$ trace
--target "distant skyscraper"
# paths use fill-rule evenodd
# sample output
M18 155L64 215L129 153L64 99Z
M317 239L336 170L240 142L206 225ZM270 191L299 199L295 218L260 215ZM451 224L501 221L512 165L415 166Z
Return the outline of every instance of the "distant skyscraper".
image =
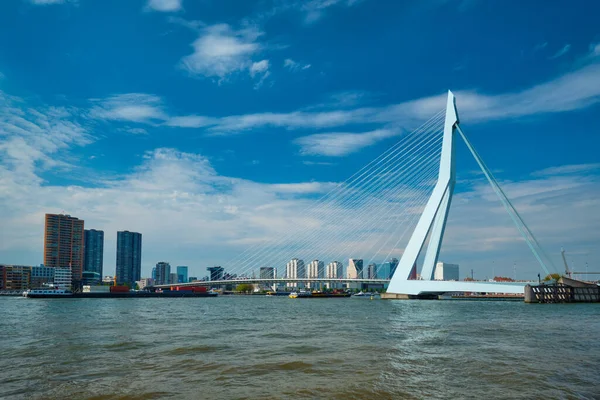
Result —
M304 261L300 259L294 258L287 263L286 268L286 278L306 278L306 271ZM286 286L293 287L300 287L305 286L302 284L298 284L295 282L289 282Z
M188 279L188 280L190 283L198 280L198 278L194 276L190 276Z
M77 281L81 280L84 260L84 221L69 215L57 214L45 214L44 260L44 265L48 267L71 267L72 275L72 279Z
M169 284L177 284L178 282L178 274L176 273L171 273L170 276L169 280Z
M209 271L210 277L209 276L210 281L214 281L223 280L224 268L223 268L219 266L215 266L213 267L209 267L208 266L207 271Z
M368 265L367 274L368 279L377 279L377 265L374 263L372 263Z
M177 274L178 278L176 283L187 283L188 281L188 267L186 266L177 266Z
M151 275L151 277L155 282L157 278L157 272L155 271L157 271L156 267L153 267L152 270Z
M125 231L119 231L117 235L116 276L118 284L127 284L133 287L136 281L140 280L141 276L142 235L141 233Z
M102 276L103 274L103 255L104 231L92 229L90 230L84 230L84 243L85 241L84 250L84 271L95 272Z
M399 262L397 258L392 258L389 262L389 273L388 278L391 279L394 274Z
M156 264L156 275L155 284L160 285L169 284L171 273L171 267L169 263L167 262L160 262Z
M326 273L326 278L335 279L343 278L343 265L341 262L337 261L332 261L334 262L330 262L327 266Z
M361 259L349 259L349 261L347 269L347 278L350 279L362 279L363 277L363 260Z
M308 278L323 278L325 274L324 261L314 260L308 264L307 277Z
M272 267L261 267L259 272L261 280L262 279L273 279L275 276L274 268Z

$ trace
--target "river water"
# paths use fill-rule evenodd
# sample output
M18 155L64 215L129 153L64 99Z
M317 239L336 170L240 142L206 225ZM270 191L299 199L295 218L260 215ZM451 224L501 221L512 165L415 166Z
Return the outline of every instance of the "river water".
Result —
M223 296L218 298L138 299L50 299L0 298L0 399L142 399L169 398L176 399L291 398L295 399L530 398L600 398L600 304L530 305L519 302L457 301L390 301L359 299L290 299L285 297Z

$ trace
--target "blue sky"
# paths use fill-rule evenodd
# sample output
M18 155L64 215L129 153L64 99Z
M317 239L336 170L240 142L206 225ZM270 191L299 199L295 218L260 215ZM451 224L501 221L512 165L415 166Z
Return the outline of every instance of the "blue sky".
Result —
M282 222L299 224L303 209L335 182L339 183L442 108L446 89L455 91L462 126L546 248L555 256L563 245L577 267L600 262L599 170L600 30L597 23L600 5L593 1L564 2L554 1L519 3L469 0L377 2L373 0L243 1L139 0L4 0L0 5L0 239L0 263L42 263L43 213L64 211L86 220L86 227L106 230L105 272L114 272L116 230L137 230L144 234L143 276L160 260L189 265L191 274L204 276L206 266L224 263L251 243L280 236ZM465 150L459 150L457 198L452 210L442 258L490 274L490 259L507 275L516 260L528 277L535 276L536 264L507 217L496 212L498 206ZM278 212L263 211L266 204Z

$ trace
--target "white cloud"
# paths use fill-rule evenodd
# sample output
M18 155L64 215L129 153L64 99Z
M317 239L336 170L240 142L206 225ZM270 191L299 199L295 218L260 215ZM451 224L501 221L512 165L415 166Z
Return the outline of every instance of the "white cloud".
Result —
M264 59L258 62L254 62L251 66L250 69L250 73L251 77L255 77L255 75L260 74L264 74L268 72L269 66L269 60Z
M555 59L560 57L568 53L572 45L568 44L566 45L555 53L555 54L548 58L552 59Z
M92 101L97 104L90 110L90 115L95 118L102 119L127 121L151 123L152 121L168 119L166 115L163 111L160 98L156 96L139 93L129 93L116 95L103 100L92 99Z
M339 132L333 133L322 133L298 138L294 142L301 147L301 153L307 155L314 155L335 156L333 157L344 156L356 152L364 148L372 145L381 140L398 135L398 131L387 129L382 129L363 133L343 133Z
M182 67L192 74L223 79L232 73L250 68L252 64L251 57L259 51L261 47L257 40L263 34L257 28L249 27L236 31L226 24L218 24L204 28L199 37L192 45L194 52L182 59Z
M163 12L173 12L178 11L182 9L182 0L149 0L146 7L153 10Z
M214 125L216 122L215 118L206 117L194 115L190 115L188 116L172 117L167 120L166 125L174 127L189 128L198 128L207 126Z
M284 60L284 67L290 70L291 71L296 71L309 69L311 66L311 64L302 64L288 58Z

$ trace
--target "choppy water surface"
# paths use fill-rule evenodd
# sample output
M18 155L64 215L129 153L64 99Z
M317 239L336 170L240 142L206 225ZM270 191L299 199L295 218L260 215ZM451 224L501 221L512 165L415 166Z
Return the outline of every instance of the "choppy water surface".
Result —
M369 399L435 398L600 398L600 305L529 305L518 302L412 301L377 301L350 299L301 299L223 296L218 298L160 299L51 299L0 298L0 398L150 399L155 398L284 398Z

